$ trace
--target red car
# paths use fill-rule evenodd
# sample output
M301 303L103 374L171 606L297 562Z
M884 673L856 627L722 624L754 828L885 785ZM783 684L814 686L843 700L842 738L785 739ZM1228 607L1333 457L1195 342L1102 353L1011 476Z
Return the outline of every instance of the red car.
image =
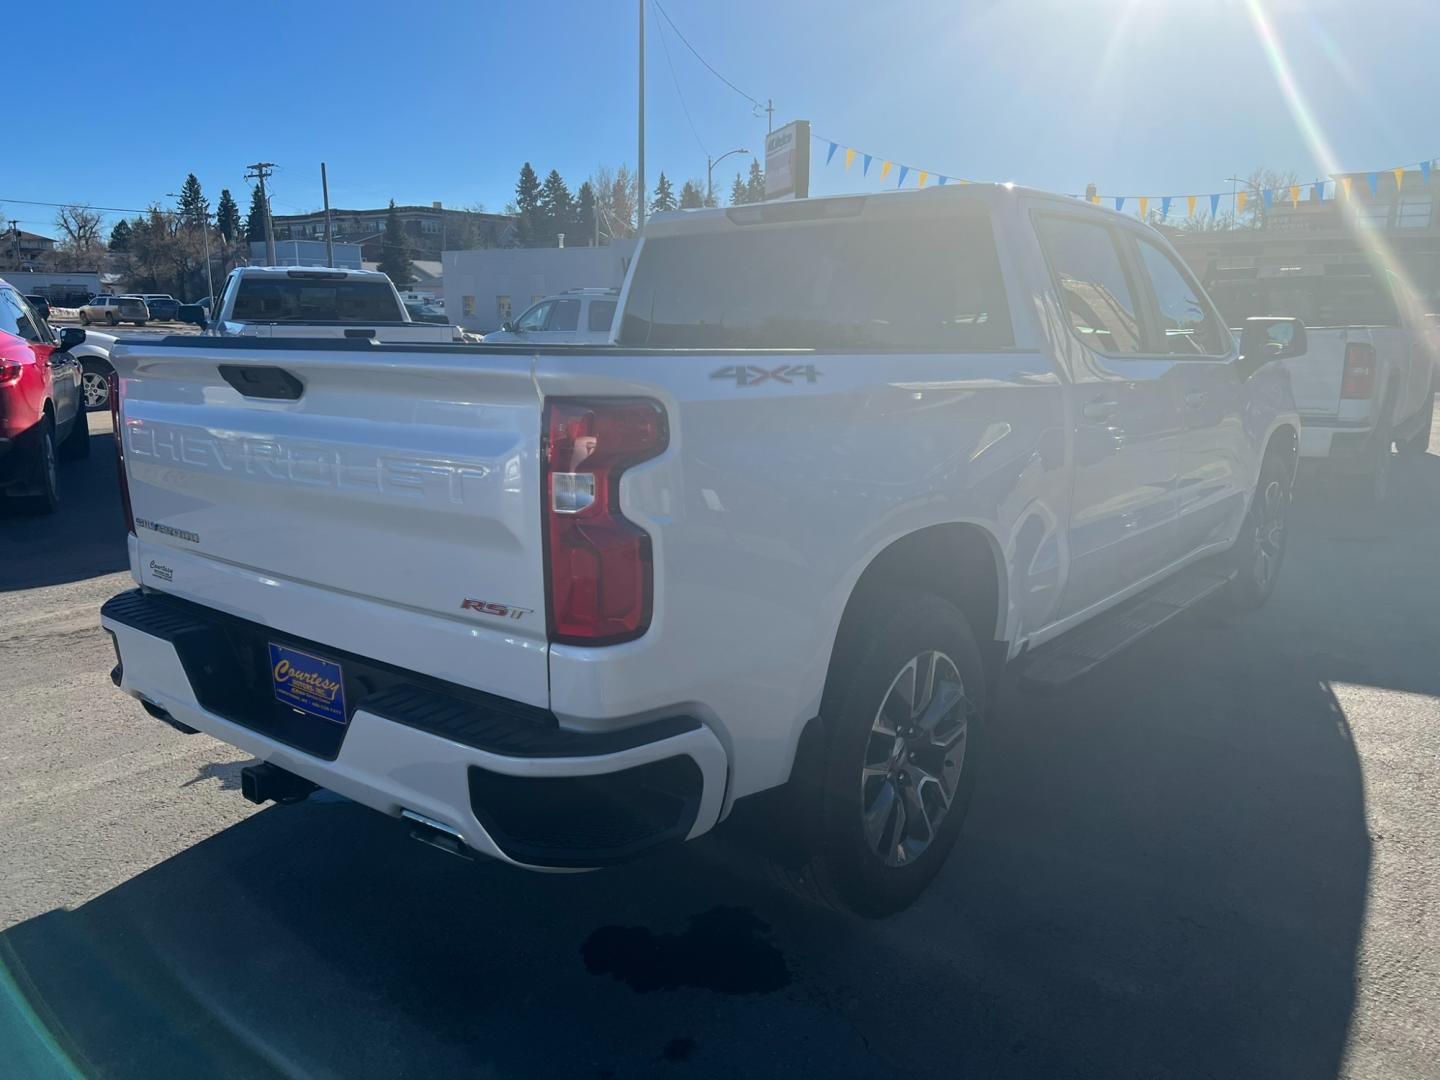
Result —
M84 457L89 453L88 426L82 402L82 365L66 350L83 342L84 330L67 327L59 338L16 289L0 279L0 492L10 499L23 500L29 509L42 513L54 512L59 505L57 460Z

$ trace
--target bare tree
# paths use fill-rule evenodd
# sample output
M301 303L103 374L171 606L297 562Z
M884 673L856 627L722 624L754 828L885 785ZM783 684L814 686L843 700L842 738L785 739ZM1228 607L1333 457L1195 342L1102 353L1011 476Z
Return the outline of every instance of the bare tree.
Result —
M103 216L87 206L69 205L60 209L56 214L55 223L62 236L59 246L62 256L78 265L97 259L104 246L100 237Z

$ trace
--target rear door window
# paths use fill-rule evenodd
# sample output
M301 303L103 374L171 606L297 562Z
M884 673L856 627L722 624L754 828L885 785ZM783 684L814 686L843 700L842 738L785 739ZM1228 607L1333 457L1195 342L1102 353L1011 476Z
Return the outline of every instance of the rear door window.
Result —
M988 213L967 212L921 220L838 220L781 226L745 225L714 233L647 239L635 268L621 328L620 343L644 347L809 348L867 351L958 351L1012 346L1013 330Z
M1037 218L1037 230L1072 331L1089 347L1107 355L1133 354L1145 351L1144 337L1133 290L1113 234L1106 225L1070 217L1042 215Z
M551 331L574 331L578 328L580 301L576 299L566 299L555 302L546 328Z
M617 305L617 301L591 301L588 313L588 330L594 332L608 332L612 326Z

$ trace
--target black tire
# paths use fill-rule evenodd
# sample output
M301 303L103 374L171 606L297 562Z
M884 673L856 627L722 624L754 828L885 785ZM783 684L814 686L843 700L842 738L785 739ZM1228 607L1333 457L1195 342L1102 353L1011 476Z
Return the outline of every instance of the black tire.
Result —
M117 326L119 321L113 313L107 313L107 323L112 326Z
M1392 429L1389 421L1382 421L1381 426L1374 432L1362 471L1351 477L1349 486L1352 497L1363 507L1375 508L1383 505L1388 497L1394 456L1392 452L1393 440Z
M89 317L85 312L81 311L79 314L79 321L85 326L91 325L91 321Z
M16 500L24 510L34 514L51 514L59 510L60 500L56 449L55 447L53 423L47 416L33 433L32 457L33 485L39 489L34 493Z
M1271 454L1263 462L1257 486L1239 536L1229 555L1233 577L1222 594L1227 606L1236 611L1253 611L1264 605L1273 592L1287 548L1289 511L1292 497L1292 469L1280 454Z
M146 320L134 320L134 325L138 327L144 327L146 324Z
M1435 395L1432 391L1421 411L1419 429L1410 439L1396 442L1396 447L1402 457L1409 459L1421 457L1428 452L1434 420L1435 408Z
M961 831L978 776L986 702L986 683L982 655L963 613L947 601L923 592L896 590L869 614L864 631L838 647L822 709L823 745L818 777L817 849L799 879L813 897L829 905L870 917L887 916L912 904L939 871ZM905 700L906 673L915 670L910 687L924 684L924 657L930 656L931 708L905 710L924 694ZM927 723L936 734L929 739L921 729Z
M71 430L59 447L58 452L59 459L63 461L73 461L87 458L90 454L90 439L88 413L82 409L78 412L72 425Z
M110 391L109 378L112 370L108 364L96 359L88 359L82 362L82 401L87 412L107 411L109 407L109 395Z

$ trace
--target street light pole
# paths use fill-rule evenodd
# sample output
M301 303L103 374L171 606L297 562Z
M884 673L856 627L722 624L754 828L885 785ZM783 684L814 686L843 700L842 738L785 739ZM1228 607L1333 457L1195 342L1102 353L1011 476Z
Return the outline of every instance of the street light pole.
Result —
M636 211L637 235L644 230L646 189L645 182L645 0L639 0L638 79L638 149L637 188L638 194Z
M746 148L738 148L722 154L719 158L712 159L707 156L707 204L714 205L713 174L713 168L727 157L736 154L749 153Z

